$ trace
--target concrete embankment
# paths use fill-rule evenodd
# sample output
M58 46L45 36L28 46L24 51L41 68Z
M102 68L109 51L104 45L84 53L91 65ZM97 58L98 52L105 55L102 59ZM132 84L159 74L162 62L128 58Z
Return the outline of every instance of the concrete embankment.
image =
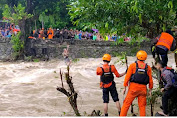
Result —
M62 53L64 48L66 48L67 44L70 44L70 48L69 49L70 53L70 57L74 59L75 58L98 58L102 57L103 54L108 53L112 55L112 56L116 56L121 53L126 51L127 55L131 55L134 56L138 50L142 49L143 50L147 51L148 54L150 54L150 41L146 41L144 42L131 44L127 43L126 42L121 44L115 45L115 42L109 41L101 41L81 40L74 40L74 41L71 45L71 40L69 39L65 39L64 42L60 43L62 42L58 39L51 39L53 40L45 39L47 40L39 39L35 39L37 40L31 39L27 39L25 45L25 54L26 56L30 56L32 55L38 58L41 58L46 56L46 54L49 59L62 59ZM13 51L11 42L9 41L12 39L8 38L4 38L6 39L0 39L0 60L7 60L11 59Z

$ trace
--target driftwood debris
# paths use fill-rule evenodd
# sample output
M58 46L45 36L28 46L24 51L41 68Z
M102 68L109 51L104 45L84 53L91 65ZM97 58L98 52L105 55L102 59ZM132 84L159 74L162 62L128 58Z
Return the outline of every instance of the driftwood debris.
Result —
M101 114L100 110L95 111L97 110L93 110L91 114L91 116L101 116Z
M69 90L68 91L64 88L62 75L63 75L60 69L60 76L62 84L62 87L57 87L56 89L60 92L64 94L68 97L68 100L76 115L76 116L80 116L80 115L77 105L77 98L78 94L77 93L74 89L73 83L72 82L72 78L69 74L69 65L67 68L67 73L65 73L65 75L66 81L69 87Z

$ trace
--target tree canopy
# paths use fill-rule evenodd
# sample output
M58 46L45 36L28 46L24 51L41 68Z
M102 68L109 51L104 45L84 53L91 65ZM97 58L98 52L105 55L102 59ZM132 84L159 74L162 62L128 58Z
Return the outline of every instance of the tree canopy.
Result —
M56 28L72 27L76 25L77 29L83 28L83 30L94 28L98 29L102 33L116 33L120 34L125 33L136 36L136 35L140 34L145 36L146 35L151 38L155 36L161 32L167 29L171 28L177 24L177 2L174 0L49 0L0 0L0 16L3 16L2 12L7 12L7 7L11 9L9 12L11 13L18 13L14 10L17 9L19 4L21 4L21 7L24 7L24 13L34 15L29 19L24 20L25 24L22 26L29 28L24 30L29 33L30 30L35 29L35 25L38 28L43 28L41 27L47 28L51 27ZM20 17L18 14L15 17Z
M20 9L24 12L23 13L34 15L29 19L25 18L21 18L26 21L23 22L25 22L24 27L28 27L28 31L27 31L29 34L29 29L35 29L35 23L37 28L42 28L42 24L44 25L43 27L47 28L51 27L56 28L61 28L68 27L72 26L72 24L69 17L67 7L70 3L70 0L29 0L0 0L0 16L2 17L4 16L8 18L15 18L15 16L18 20L21 16L19 16L19 12L22 12L17 9L20 7L24 9ZM15 23L17 22L10 19L10 20ZM11 14L13 15L10 15Z
M79 24L83 24L85 28L95 28L99 29L100 32L105 33L110 32L108 33L116 32L120 34L127 32L129 34L137 35L139 33L145 35L152 38L155 34L157 34L166 29L170 28L175 25L176 25L177 21L176 18L177 2L174 1L176 0L108 0L110 1L104 0L72 0L71 4L69 6L69 11L70 17L74 24L78 25Z

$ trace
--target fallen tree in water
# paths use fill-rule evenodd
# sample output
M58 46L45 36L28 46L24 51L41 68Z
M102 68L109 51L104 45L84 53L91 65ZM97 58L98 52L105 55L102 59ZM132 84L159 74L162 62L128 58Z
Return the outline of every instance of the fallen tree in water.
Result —
M77 104L77 98L78 94L77 93L74 89L73 83L72 82L72 78L69 74L69 65L67 68L67 73L65 73L65 78L67 83L69 87L69 90L68 91L64 88L62 75L63 75L60 69L60 76L62 84L62 87L57 87L57 90L64 94L68 97L69 102L74 111L76 115L76 116L80 116L79 109L78 111Z
M62 87L57 87L56 89L60 92L67 96L68 98L68 100L76 115L77 116L81 116L81 114L80 114L77 106L77 102L78 94L75 90L72 82L72 78L69 74L69 66L67 66L67 72L65 73L65 77L68 87L69 85L69 89L68 91L64 88L63 79L63 73L62 73L60 68L60 76ZM100 110L93 110L91 114L87 116L101 116L101 114Z

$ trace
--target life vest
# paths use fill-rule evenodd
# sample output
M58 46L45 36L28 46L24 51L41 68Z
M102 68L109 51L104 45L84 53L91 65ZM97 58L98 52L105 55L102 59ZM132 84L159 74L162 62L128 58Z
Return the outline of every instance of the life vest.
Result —
M140 69L137 61L135 61L136 65L136 72L133 74L132 75L130 79L130 82L132 82L140 84L147 85L149 82L149 77L147 73L148 67L148 65L146 64L142 64L139 66L143 67L141 68ZM144 67L144 70L143 68Z
M48 31L48 39L53 39L53 31L54 30L50 29Z
M169 67L165 67L165 70L169 70L174 76L172 79L172 83L173 87L177 88L177 74L174 69L173 69ZM162 82L163 80L164 83L164 87L167 83L167 82L161 73Z
M173 40L174 39L173 36L170 35L170 34L163 32L162 33L156 45L156 46L160 45L164 46L170 50L171 46L172 46Z
M111 66L110 64L109 72L107 72L105 73L103 68L101 66L101 68L103 72L101 76L100 77L100 82L101 80L100 87L105 88L107 88L111 86L113 81L114 81L114 76L111 70Z

